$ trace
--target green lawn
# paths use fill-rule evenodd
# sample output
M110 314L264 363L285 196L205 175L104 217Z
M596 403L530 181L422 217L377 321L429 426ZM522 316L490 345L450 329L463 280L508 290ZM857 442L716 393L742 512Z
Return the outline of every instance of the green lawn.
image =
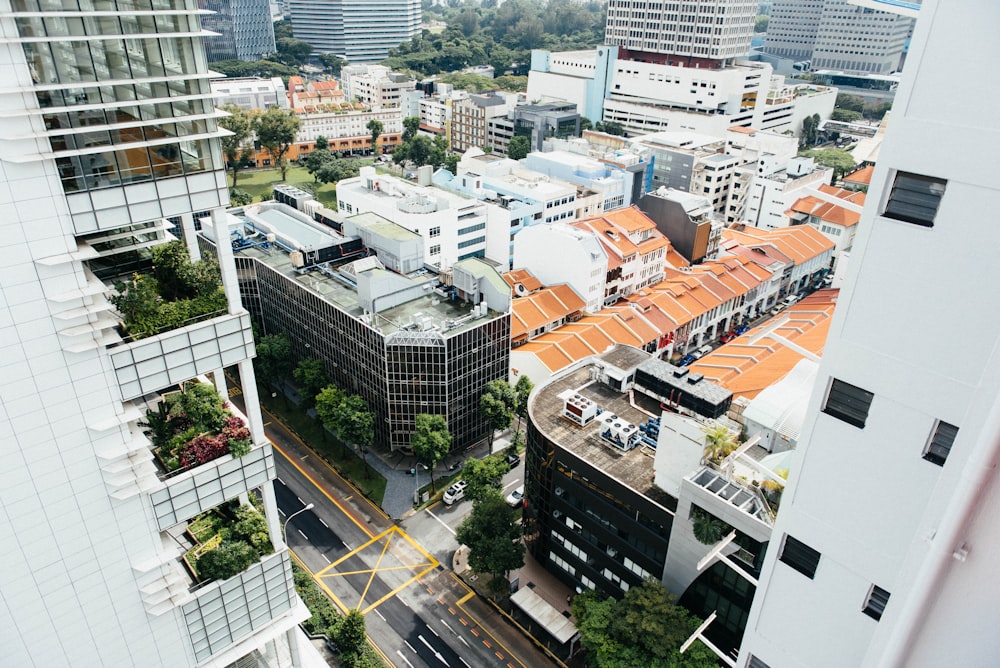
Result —
M273 186L282 183L279 169L255 169L240 171L237 180L238 188L252 195L255 201L261 201L263 195L271 195ZM312 177L304 167L291 167L287 170L285 183L313 193L322 204L329 208L336 209L336 184L332 183L326 184L314 181ZM227 183L232 187L232 171L227 173Z

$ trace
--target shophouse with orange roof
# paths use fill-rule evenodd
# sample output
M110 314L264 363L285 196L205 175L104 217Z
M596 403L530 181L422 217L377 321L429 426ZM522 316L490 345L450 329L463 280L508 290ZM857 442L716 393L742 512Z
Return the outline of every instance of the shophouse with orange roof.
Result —
M519 295L517 286L524 287L524 283L518 282L511 287L515 298L512 304L511 337L511 346L516 347L525 343L530 339L562 326L567 323L576 321L583 317L585 302L566 283L543 288L525 295Z
M571 224L576 228L593 233L604 248L608 258L608 267L604 303L609 305L647 286L662 280L668 251L671 247L669 240L656 229L656 224L633 205L629 208L608 212L601 216L589 218ZM685 260L681 266L688 265Z
M868 187L870 186L872 177L874 173L874 165L866 165L843 177L842 182L843 188L850 190L867 192Z
M760 266L780 276L779 290L773 301L765 302L762 308L769 308L780 298L798 293L821 280L829 271L833 261L834 242L808 224L769 230L746 227L741 230L727 228L723 233L723 248L725 252L751 259Z
M823 194L843 200L853 206L849 208L837 205L829 201L829 197L825 198L809 195L801 198L792 204L788 214L793 225L810 225L835 243L833 254L835 258L845 251L850 251L854 242L857 224L860 218L860 208L864 205L866 196L864 192L848 190L827 185L822 185L817 189Z

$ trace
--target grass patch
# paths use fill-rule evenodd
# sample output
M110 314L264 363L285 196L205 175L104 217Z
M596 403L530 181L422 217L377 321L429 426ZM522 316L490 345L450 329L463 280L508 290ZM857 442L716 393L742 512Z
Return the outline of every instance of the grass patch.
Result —
M386 479L370 466L366 467L364 461L352 450L346 447L335 437L324 430L318 421L311 417L299 406L289 401L271 398L269 392L261 392L261 402L269 412L276 415L311 448L380 507L385 493Z
M290 167L287 171L285 182L281 181L281 174L279 169L267 169L245 170L240 172L237 181L237 187L253 196L255 202L262 201L262 197L272 195L273 186L283 183L294 186L311 193L326 207L336 209L336 183L324 184L320 182L315 182L313 178L304 167ZM230 170L227 174L227 182L232 188L232 174Z

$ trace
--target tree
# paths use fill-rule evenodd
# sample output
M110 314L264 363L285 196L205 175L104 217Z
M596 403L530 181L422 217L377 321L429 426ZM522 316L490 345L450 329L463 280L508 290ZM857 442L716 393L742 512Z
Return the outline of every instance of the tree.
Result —
M280 20L273 23L274 36L276 40L284 38L293 38L293 27L291 21Z
M523 566L525 547L520 538L520 528L518 524L515 510L507 504L500 491L488 488L479 499L475 501L471 513L458 527L456 534L457 542L469 546L469 566L478 573L487 573L493 576L488 586L495 592L501 592L504 587L504 577L507 572Z
M376 142L383 132L384 127L382 123L375 119L370 119L366 125L366 127L369 131L371 135L371 146L372 154L378 155L380 151Z
M298 74L297 68L269 60L262 60L250 62L239 60L225 60L209 63L209 70L221 72L229 77L239 77L258 76L267 78L274 77L281 77L285 78Z
M420 116L411 116L403 119L403 131L401 139L402 142L408 142L414 138L418 131L420 123Z
M312 406L316 396L329 382L323 361L318 358L307 358L300 361L293 372L293 376L298 386L303 405Z
M218 119L219 126L233 133L221 139L222 151L233 174L232 188L236 188L238 172L248 166L253 160L253 149L243 146L244 142L251 137L253 130L253 120L243 109L236 105L229 104L221 108L230 115Z
M250 205L253 200L253 196L249 193L241 189L231 188L230 191L230 201L231 205L236 207Z
M821 119L818 114L814 114L803 118L800 144L802 147L815 145L817 139L818 129Z
M346 60L332 53L325 53L318 56L319 60L326 70L335 76L339 76L343 67L347 64Z
M692 522L692 528L695 538L704 545L713 545L718 542L727 534L732 530L731 526L704 510L692 504L690 518Z
M522 135L518 135L511 138L508 148L508 158L515 160L520 160L526 157L530 151L531 147L529 138Z
M282 37L275 40L278 56L278 60L284 64L292 66L297 66L307 61L312 53L313 47L309 42L291 37Z
M766 15L758 15L755 20L754 29L754 33L762 33L766 32L768 27L769 21L769 17Z
M835 103L836 108L851 110L859 112L863 112L864 106L864 99L860 97L844 93L838 93Z
M487 383L480 398L480 407L490 426L489 439L489 448L491 452L495 431L508 428L513 420L516 403L516 398L514 390L506 380L498 379Z
M451 444L451 436L448 430L446 419L442 415L419 414L415 418L415 429L411 436L411 447L417 460L425 465L430 470L432 493L435 493L434 471L435 465L448 454Z
M223 540L218 546L202 555L197 561L197 570L201 580L222 580L227 579L245 570L253 563L258 560L260 555L250 544L241 540Z
M527 375L521 374L514 386L515 400L515 413L518 419L517 432L520 432L521 424L521 420L527 418L528 399L530 394L534 387L533 383Z
M340 663L344 667L355 666L363 653L366 645L366 629L364 615L356 608L349 611L347 615L343 618L338 626L335 640L341 652Z
M329 385L318 392L314 399L314 406L317 416L324 428L324 438L325 440L327 430L337 433L339 431L340 409L345 397L344 393L338 388L332 385Z
M374 414L368 410L368 405L365 399L359 395L350 395L342 400L339 409L339 418L337 422L337 429L339 437L348 443L355 445L361 450L366 468L366 478L370 477L367 465L367 452L374 440Z
M257 355L253 363L256 373L257 381L267 388L285 380L291 375L293 370L291 344L286 334L280 333L273 335L267 335L260 338L256 345Z
M834 109L831 115L831 120L842 122L856 122L862 118L862 113L856 111L845 109Z
M462 477L468 484L465 495L474 500L477 500L484 497L488 491L499 491L501 487L502 476L510 469L502 454L488 456L482 459L472 458L466 461L462 471Z
M736 435L726 427L720 424L716 424L712 426L706 426L702 428L705 438L704 460L719 463L735 450L738 446Z
M594 128L596 131L617 136L624 136L625 134L624 126L620 123L613 121L609 121L607 122L599 122L595 124Z
M594 127L593 123L591 122L589 118L581 116L580 121L580 125L581 137L583 132L588 130L592 130Z
M462 32L465 37L470 37L479 30L479 18L474 8L470 7L466 7L458 17L457 20Z
M458 154L449 154L445 156L444 167L454 175L457 175L458 164L461 158Z
M599 668L623 666L647 666L651 668L713 668L719 664L716 655L702 643L697 641L682 655L679 651L680 647L699 625L699 620L675 603L660 581L652 577L646 579L641 586L632 586L621 600L603 599L592 590L573 598L572 608L581 636L581 644L587 649L591 662Z
M856 165L854 158L849 152L838 149L817 149L804 151L800 154L808 157L812 157L817 163L826 167L831 167L834 171L833 178L834 182L854 169Z
M329 142L326 136L320 134L316 139L315 143L314 150L329 150Z
M285 180L288 166L286 156L291 146L295 142L300 125L300 120L293 112L282 110L276 107L272 107L256 118L256 132L261 145L266 148L275 164L281 171L281 180Z

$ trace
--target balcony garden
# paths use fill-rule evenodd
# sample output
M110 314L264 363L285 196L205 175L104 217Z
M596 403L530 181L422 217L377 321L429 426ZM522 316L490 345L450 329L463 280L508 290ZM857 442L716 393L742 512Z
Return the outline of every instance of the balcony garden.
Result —
M191 261L184 243L179 240L152 248L153 271L149 274L134 273L128 280L115 283L115 293L110 300L122 317L121 329L126 338L134 341L225 313L227 309L227 299L221 283L219 267L215 260Z
M147 411L146 418L141 425L153 445L154 455L167 477L230 454L239 458L249 453L252 446L251 435L243 420L229 411L226 403L212 384L194 381L185 385L178 391L164 395L154 410Z
M274 552L268 533L266 518L251 505L242 505L237 502L228 502L193 519L188 525L187 533L195 545L184 554L183 562L198 585L214 580L224 580L239 574L263 557Z

